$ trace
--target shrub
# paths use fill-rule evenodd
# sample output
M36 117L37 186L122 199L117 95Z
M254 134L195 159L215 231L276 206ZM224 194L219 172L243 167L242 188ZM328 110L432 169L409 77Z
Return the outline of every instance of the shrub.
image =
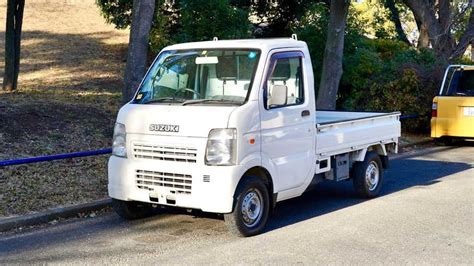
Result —
M436 94L441 83L442 74L446 63L437 59L432 51L428 49L417 50L400 41L381 39L364 39L354 54L346 54L344 58L344 71L339 92L338 107L348 110L387 111L400 111L405 115L418 115L417 119L411 119L404 121L404 127L407 131L424 133L428 132L432 99Z

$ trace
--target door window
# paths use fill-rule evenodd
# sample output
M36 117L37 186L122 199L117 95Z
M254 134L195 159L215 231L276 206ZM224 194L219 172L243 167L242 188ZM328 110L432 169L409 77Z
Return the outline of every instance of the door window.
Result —
M298 57L277 58L273 63L273 68L271 73L268 77L266 83L266 100L265 104L267 109L296 105L304 103L304 90L302 72L302 58L298 56ZM276 105L270 103L274 102L271 98L276 95L275 89L282 90L286 89L286 100Z

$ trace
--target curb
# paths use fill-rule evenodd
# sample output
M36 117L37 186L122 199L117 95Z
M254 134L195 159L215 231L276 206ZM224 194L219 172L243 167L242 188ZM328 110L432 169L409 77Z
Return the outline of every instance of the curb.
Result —
M418 145L422 145L430 143L432 143L435 141L432 139L427 139L429 140L424 140L416 142L410 143L406 145L400 145L401 150L403 151L404 148L410 148Z
M440 146L442 147L434 147L424 148L419 150L411 151L404 152L390 156L391 161L392 160L405 159L413 157L426 155L434 152L438 152L453 149L457 147L448 146L450 147L444 147Z
M58 218L67 218L75 216L79 213L84 212L88 212L102 209L106 207L111 206L111 198L99 200L88 203L64 207L60 207L51 209L41 212L3 219L0 219L0 232L8 231L15 228L40 224L45 223Z

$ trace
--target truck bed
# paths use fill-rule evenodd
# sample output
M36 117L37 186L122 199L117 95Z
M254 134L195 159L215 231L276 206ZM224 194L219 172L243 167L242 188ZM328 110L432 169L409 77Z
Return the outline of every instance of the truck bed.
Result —
M317 130L316 145L316 153L318 158L321 158L343 153L353 151L376 144L383 143L389 143L393 142L398 143L400 129L399 112L387 113L364 112L328 111L316 111L316 126Z

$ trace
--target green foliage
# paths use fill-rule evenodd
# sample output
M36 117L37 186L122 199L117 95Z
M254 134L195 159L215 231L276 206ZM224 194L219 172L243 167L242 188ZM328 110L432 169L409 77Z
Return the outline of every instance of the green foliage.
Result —
M329 5L322 3L318 3L311 6L299 22L292 24L293 30L297 34L299 39L304 40L308 44L313 67L313 72L315 79L315 84L319 84L322 68L322 63L324 54L329 16Z
M167 3L167 1L160 0L156 2L156 9L155 16L150 33L150 47L152 52L156 54L163 48L168 45L175 43L175 42L171 36L177 33L177 32L180 27L178 20L179 16L179 6L180 2L176 1L174 5Z
M156 0L155 16L150 34L150 45L152 52L156 54L165 46L176 43L193 41L210 40L215 36L221 39L243 38L250 37L251 24L248 18L249 14L248 10L243 3L233 0L177 0L173 2L161 0ZM114 24L116 28L123 29L131 26L131 17L133 5L133 0L97 0L98 5L107 22Z
M254 3L252 10L255 10L255 15L259 18L256 22L256 24L264 22L268 26L261 29L263 30L259 37L288 37L293 33L291 25L298 22L307 12L308 9L315 4L329 1L315 0L278 0L275 6L275 1L261 0L257 1L253 1Z
M389 10L384 7L383 3L379 0L366 0L360 3L354 2L352 6L356 11L357 19L364 24L364 29L368 35L379 38L393 38L396 36L395 27L393 23L390 19L390 15Z
M124 29L130 26L131 22L132 9L133 5L133 0L97 0L97 4L101 10L102 14L108 23L114 24L117 29Z
M184 42L210 40L215 36L221 39L245 38L250 36L250 22L248 19L248 11L230 6L229 0L195 0L191 1L182 1L182 5L180 10L181 16L180 18L181 26L172 40L176 42Z
M443 72L446 62L438 60L432 51L428 49L417 50L400 41L379 39L364 39L355 53L345 55L344 62L344 72L341 82L338 103L340 108L351 110L384 111L400 111L406 115L419 114L419 118L403 121L408 131L427 132L429 128L430 113L432 100L439 88Z

